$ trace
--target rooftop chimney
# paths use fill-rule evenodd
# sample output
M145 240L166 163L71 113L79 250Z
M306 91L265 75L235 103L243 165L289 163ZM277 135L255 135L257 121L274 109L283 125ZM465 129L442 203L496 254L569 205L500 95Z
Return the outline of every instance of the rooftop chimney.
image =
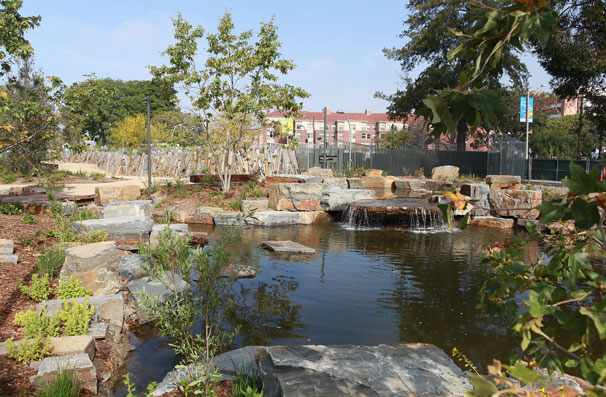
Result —
M372 112L371 111L370 109L366 109L364 112L366 116L370 116Z

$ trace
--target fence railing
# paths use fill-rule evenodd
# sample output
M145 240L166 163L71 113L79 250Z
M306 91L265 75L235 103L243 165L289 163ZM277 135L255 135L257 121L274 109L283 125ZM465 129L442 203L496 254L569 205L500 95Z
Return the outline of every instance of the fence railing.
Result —
M530 159L530 179L535 180L561 181L565 177L570 178L570 172L569 167L571 162L581 166L588 172L590 172L594 169L602 170L606 165L606 160L588 160L550 159Z

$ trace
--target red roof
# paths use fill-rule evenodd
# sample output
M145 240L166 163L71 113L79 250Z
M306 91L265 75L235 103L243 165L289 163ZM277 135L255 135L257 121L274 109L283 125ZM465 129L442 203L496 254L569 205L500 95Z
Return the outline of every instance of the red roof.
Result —
M347 113L351 121L364 121L372 123L383 122L393 122L397 121L402 122L407 120L411 121L417 119L410 115L406 120L402 119L390 120L388 114L384 113L373 113L369 114L363 113L351 113ZM324 112L316 112L302 111L298 113L303 114L303 117L295 117L294 119L299 121L304 120L314 120L318 122L323 122L324 118ZM333 123L339 121L347 121L347 117L343 114L332 112L327 115L327 123ZM280 117L284 117L284 112L273 111L268 113L268 117L272 117L276 118Z

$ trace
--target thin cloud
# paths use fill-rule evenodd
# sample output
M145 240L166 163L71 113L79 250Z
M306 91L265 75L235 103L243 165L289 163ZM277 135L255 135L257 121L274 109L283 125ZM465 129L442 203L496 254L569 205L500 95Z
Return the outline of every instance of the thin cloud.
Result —
M76 58L89 64L95 64L95 62L75 52L65 48L56 46L58 49Z

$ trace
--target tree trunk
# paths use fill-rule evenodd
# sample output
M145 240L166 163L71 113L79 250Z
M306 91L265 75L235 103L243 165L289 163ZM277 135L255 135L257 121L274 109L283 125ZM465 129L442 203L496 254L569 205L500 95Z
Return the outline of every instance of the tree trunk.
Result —
M457 151L466 151L466 141L468 129L468 127L464 118L461 118L458 122L456 127L457 133L456 139L457 145Z

